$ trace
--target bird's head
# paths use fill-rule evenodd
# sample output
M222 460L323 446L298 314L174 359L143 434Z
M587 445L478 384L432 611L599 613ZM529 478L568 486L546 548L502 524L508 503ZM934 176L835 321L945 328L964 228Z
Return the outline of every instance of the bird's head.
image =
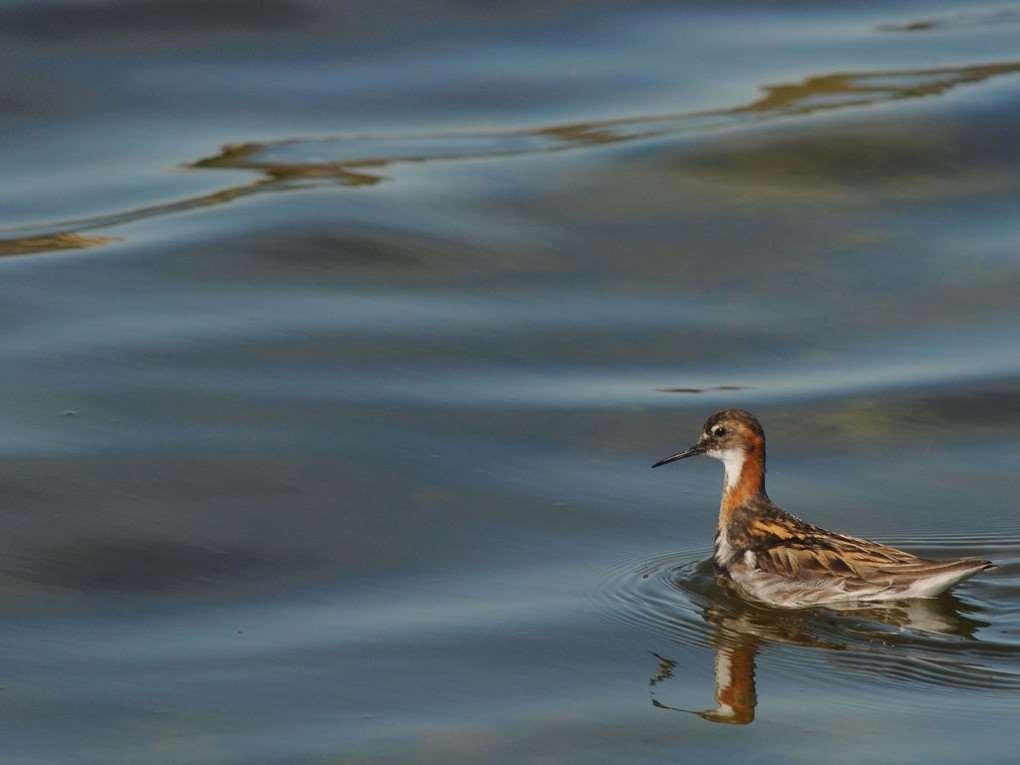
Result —
M729 409L716 412L706 421L699 438L695 444L656 463L651 467L657 467L686 458L703 454L726 462L741 461L749 454L757 454L764 457L765 439L763 428L756 418L749 412L739 409Z

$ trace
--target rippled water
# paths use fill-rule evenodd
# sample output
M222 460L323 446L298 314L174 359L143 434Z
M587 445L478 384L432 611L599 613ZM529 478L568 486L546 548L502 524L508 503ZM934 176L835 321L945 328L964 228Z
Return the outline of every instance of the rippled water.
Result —
M1020 7L954 3L419 3L12 1L0 3L2 166L0 193L0 422L4 422L0 659L4 763L105 762L229 763L682 762L1013 763L1020 701L1020 347L1016 339L1020 281ZM930 557L988 557L1000 566L938 600L853 610L767 611L736 600L708 567L721 470L704 460L652 473L650 462L690 442L707 414L726 405L755 410L770 436L770 495L792 512L824 526L881 539Z

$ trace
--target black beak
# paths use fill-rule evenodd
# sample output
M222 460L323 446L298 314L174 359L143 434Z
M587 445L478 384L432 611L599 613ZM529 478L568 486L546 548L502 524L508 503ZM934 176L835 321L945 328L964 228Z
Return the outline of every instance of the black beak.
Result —
M692 446L687 449L677 453L652 465L652 468L654 468L690 457L702 454L707 450L703 444L699 443Z

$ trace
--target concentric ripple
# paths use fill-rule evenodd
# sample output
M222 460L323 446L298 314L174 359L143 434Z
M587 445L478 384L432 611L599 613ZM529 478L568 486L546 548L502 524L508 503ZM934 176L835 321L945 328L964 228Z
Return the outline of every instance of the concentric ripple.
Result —
M621 564L610 570L594 599L609 618L618 619L679 645L713 649L718 655L741 651L771 670L804 683L845 690L848 700L867 692L869 704L897 703L880 698L872 699L875 690L883 687L892 692L907 684L985 693L1020 691L1020 633L1015 605L1020 587L1017 577L1020 546L1015 538L997 538L994 552L1001 569L966 583L958 593L931 600L915 600L884 604L859 604L844 608L770 609L745 602L715 576L707 549L679 552ZM918 551L937 550L943 558L986 541L983 535L969 535L956 539L941 533L930 539L913 539L909 547Z

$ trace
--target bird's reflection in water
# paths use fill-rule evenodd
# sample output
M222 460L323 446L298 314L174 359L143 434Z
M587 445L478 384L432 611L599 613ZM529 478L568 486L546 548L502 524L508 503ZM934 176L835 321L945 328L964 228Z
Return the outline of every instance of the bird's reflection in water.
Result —
M653 652L659 666L650 680L652 703L657 708L694 714L712 723L747 724L754 722L758 698L754 679L757 654L776 644L838 652L853 651L862 647L879 645L892 650L914 639L921 641L949 637L972 641L976 630L986 624L963 615L968 607L950 594L937 599L851 606L839 609L819 608L791 611L754 606L727 596L725 604L703 607L702 616L711 629L711 644L715 652L715 706L700 710L686 709L664 703L657 698L658 686L674 677L678 666L676 661Z
M755 687L755 658L758 648L758 640L753 638L730 644L717 646L715 655L716 707L702 710L686 710L659 702L652 691L652 704L658 708L693 713L708 721L735 724L746 724L754 721L757 698ZM677 662L653 652L653 656L659 661L659 669L649 682L653 686L672 677Z
M761 645L761 638L753 634L729 633L721 628L715 634L715 695L716 707L702 710L688 710L662 703L656 697L654 687L673 677L677 665L675 661L653 652L653 656L659 661L658 671L651 677L652 704L658 708L693 713L708 721L733 724L747 724L754 721L757 699L755 680L755 659Z

